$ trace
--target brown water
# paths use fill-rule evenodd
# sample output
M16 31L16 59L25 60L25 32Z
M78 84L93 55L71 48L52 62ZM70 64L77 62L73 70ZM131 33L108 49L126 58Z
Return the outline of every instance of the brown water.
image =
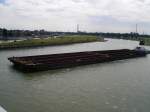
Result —
M117 49L126 48L133 48L137 46L138 42L134 41L116 40L109 40L108 42L104 43L99 42L93 43L76 44L72 45L51 47L35 48L26 49L12 50L0 51L0 105L4 107L8 112L149 112L150 110L150 56L142 58L131 59L100 64L96 64L71 68L56 70L34 73L29 74L20 72L12 68L12 64L7 60L7 57L14 56L34 55L41 54L54 53L67 52L95 50ZM150 47L146 48L150 49Z

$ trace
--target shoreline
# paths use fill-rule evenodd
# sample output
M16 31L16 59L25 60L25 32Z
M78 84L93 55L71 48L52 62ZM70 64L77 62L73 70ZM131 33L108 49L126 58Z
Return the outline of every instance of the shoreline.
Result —
M28 48L42 47L53 46L69 45L74 44L83 43L98 42L104 42L106 41L102 38L99 38L95 36L81 36L77 35L79 36L66 36L58 38L53 38L39 39L35 39L20 41L8 42L4 43L0 43L0 50L8 50L13 49Z
M0 51L5 50L9 50L20 49L33 48L47 47L59 46L70 45L76 44L80 44L84 43L82 44L87 43L101 42L107 42L105 41L92 41L90 42L83 42L73 43L63 44L49 45L44 45L32 46L28 46L16 47L12 47L0 48Z

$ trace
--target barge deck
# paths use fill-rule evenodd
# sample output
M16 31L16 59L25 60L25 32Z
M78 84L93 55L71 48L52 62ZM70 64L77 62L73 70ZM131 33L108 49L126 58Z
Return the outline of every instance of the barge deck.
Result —
M22 57L11 57L7 59L13 63L14 63L14 66L19 69L28 72L32 72L48 70L63 68L66 68L76 66L92 64L99 63L108 62L118 60L128 59L131 58L142 57L146 56L146 52L142 51L125 49L121 49L117 50L113 50L97 51L76 52L72 53L51 54L47 55L26 56Z

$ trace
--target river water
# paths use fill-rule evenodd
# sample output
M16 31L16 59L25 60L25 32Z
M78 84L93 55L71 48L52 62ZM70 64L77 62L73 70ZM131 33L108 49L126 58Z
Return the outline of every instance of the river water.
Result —
M150 56L142 58L129 59L120 61L116 61L107 63L96 64L71 68L33 73L23 73L13 69L12 65L7 59L8 57L13 56L17 56L45 54L68 52L100 50L115 49L128 48L132 49L138 45L138 42L134 41L124 40L114 40L110 39L106 42L97 42L91 43L77 44L62 46L47 47L24 49L0 51L0 105L5 108L9 112L149 112L150 110ZM150 49L148 46L147 49Z

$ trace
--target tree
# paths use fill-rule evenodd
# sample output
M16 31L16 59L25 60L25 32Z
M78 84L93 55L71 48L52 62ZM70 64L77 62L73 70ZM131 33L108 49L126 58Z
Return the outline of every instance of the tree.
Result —
M7 40L8 34L8 33L7 29L2 29L2 36L4 40Z

